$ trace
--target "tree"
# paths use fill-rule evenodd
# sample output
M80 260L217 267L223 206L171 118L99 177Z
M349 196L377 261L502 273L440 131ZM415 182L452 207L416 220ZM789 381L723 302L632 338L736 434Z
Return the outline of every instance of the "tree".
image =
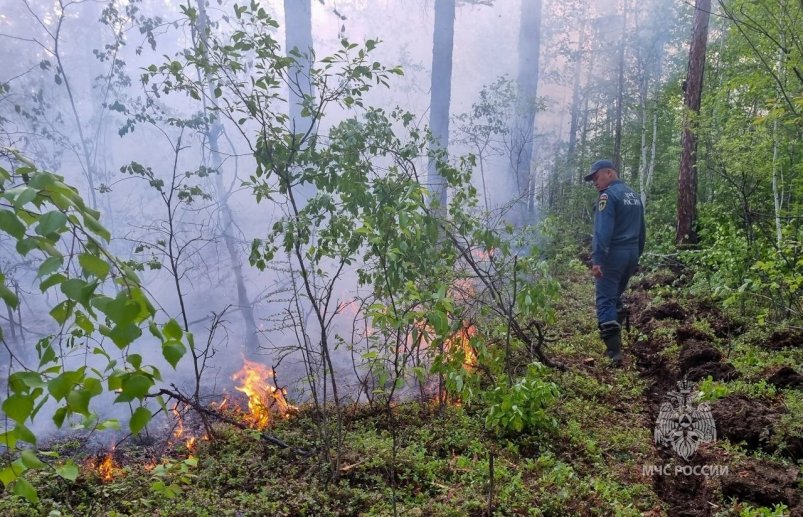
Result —
M697 191L697 144L696 129L701 103L709 20L711 4L711 0L696 0L692 34L689 55L687 78L684 84L684 105L686 109L681 137L681 155L678 186L676 241L679 245L696 243L698 239L696 231Z
M449 113L451 97L452 58L453 52L455 6L455 0L435 0L435 16L433 32L433 51L431 81L430 127L432 134L431 154L428 166L428 181L432 200L445 209L447 202L447 191L446 184L439 170L439 161L444 160L434 155L448 155L449 125Z
M311 0L284 0L285 18L286 52L294 61L288 76L288 84L289 92L288 101L290 118L289 122L291 130L294 134L305 134L313 130L313 123L314 119L309 112L311 107L311 100L315 94L313 82L310 76L311 65L314 60L314 56L311 23Z
M248 294L248 290L244 276L239 246L234 234L236 227L234 215L229 202L229 198L232 194L232 188L225 189L223 182L223 161L221 157L219 140L226 130L218 117L214 116L209 120L205 121L204 132L210 151L211 167L215 174L217 197L220 208L220 229L231 263L237 290L237 306L243 320L243 333L245 344L245 355L252 358L256 355L258 350L257 329L253 306ZM206 11L205 0L198 0L197 44L203 49L207 48L208 19ZM215 92L217 85L208 80L206 85L207 95L202 98L205 113L207 99L216 99ZM291 104L291 114L293 109Z
M74 188L65 183L61 176L38 169L31 161L14 150L1 149L13 166L10 171L0 166L0 234L16 243L15 250L38 267L33 282L43 293L60 300L48 313L52 321L48 333L36 343L34 361L27 357L34 354L15 355L0 332L0 338L10 355L8 385L9 393L2 404L6 427L0 435L0 442L8 451L21 450L18 459L4 458L0 478L6 487L34 502L38 499L35 490L22 475L26 470L51 468L61 477L74 482L79 470L71 460L55 466L43 463L29 447L21 447L22 442L36 447L37 437L27 425L51 398L57 403L51 419L59 428L69 422L74 428L119 429L121 424L115 419L101 421L91 407L93 399L105 393L117 392L115 402L130 407L131 415L128 425L132 433L137 434L144 430L153 415L145 403L156 383L162 381L161 372L154 366L143 362L143 351L135 348L145 326L160 343L163 357L174 368L187 350L183 340L193 339L173 320L162 326L156 324L154 306L145 293L136 274L105 248L112 235L99 223L99 213L88 206ZM0 273L0 299L10 308L18 306L21 299L7 287L4 274Z
M518 47L517 102L511 137L510 171L517 189L515 195L520 209L516 215L522 225L534 212L534 180L530 170L533 154L538 86L542 0L523 1Z

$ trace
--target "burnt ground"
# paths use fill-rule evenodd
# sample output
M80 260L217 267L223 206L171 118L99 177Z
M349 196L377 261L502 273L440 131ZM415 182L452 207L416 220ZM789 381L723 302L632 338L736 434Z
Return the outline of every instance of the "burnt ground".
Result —
M800 436L777 437L779 424L787 411L780 393L773 397L757 397L742 393L732 393L711 402L711 409L716 425L718 442L702 445L688 463L692 466L710 464L727 465L729 472L727 476L677 475L653 475L653 488L668 507L670 515L689 516L712 516L731 499L757 506L771 507L780 502L788 507L790 515L803 515L803 497L801 491L800 468L792 464L802 459L803 447ZM676 390L676 382L684 378L696 382L707 378L727 384L743 376L723 352L722 341L726 341L743 331L742 325L727 318L714 303L666 299L666 288L659 303L652 303L651 290L671 285L678 278L675 272L661 272L635 282L628 296L631 317L642 338L629 349L639 373L648 383L644 394L650 425L654 422L667 392ZM767 373L766 382L780 389L801 389L803 378L793 366L783 366ZM794 330L776 331L758 345L770 350L779 350L802 346L803 332ZM683 464L683 460L672 451L659 450L660 457L667 463ZM739 444L739 453L734 453L733 444Z

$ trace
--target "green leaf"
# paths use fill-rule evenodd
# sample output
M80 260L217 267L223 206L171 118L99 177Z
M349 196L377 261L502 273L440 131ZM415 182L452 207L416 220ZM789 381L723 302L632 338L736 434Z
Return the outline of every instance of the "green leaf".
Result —
M88 377L84 380L83 384L88 393L92 396L97 396L102 394L103 390L101 382L99 379L92 377Z
M16 422L22 424L29 416L33 410L34 402L31 396L18 394L13 394L4 401L2 405L2 409L6 414L10 418Z
M0 471L0 479L6 488L13 482L15 481L22 472L13 468L12 466L9 466Z
M126 402L131 400L144 398L154 383L152 379L144 374L134 373L123 378L121 385L122 393L117 397L116 402Z
M18 297L4 285L0 283L0 297L8 306L12 308L16 308L19 303Z
M38 193L36 190L29 187L24 187L20 194L16 198L14 201L15 208L19 210L27 204L35 199Z
M135 341L142 333L141 329L134 323L130 323L126 325L118 325L113 328L109 334L110 337L118 348L123 349Z
M59 407L54 413L52 418L55 424L59 427L61 427L67 415L67 407Z
M62 229L65 225L67 221L67 217L61 211L51 211L44 214L39 217L39 223L35 230L37 234L45 236Z
M75 302L70 300L66 300L56 305L50 312L50 315L61 325L63 325L72 313Z
M84 213L83 216L84 223L87 228L96 234L101 237L107 242L110 240L111 236L108 230L103 227L97 219L88 213Z
M26 228L12 211L4 209L0 209L0 230L10 235L18 240L23 238L25 234Z
M47 465L39 459L34 451L30 449L25 449L21 454L21 458L24 465L31 469L40 469L46 467Z
M0 434L0 445L10 449L15 447L17 442L17 435L13 429Z
M28 392L30 388L45 387L46 385L42 378L41 374L35 371L19 371L21 372L16 372L9 376L8 383L11 390L15 393L19 393Z
M170 340L163 344L162 349L163 355L170 365L175 369L177 364L186 352L186 347L181 342L174 340Z
M118 419L107 419L99 424L97 427L100 430L120 430L121 428L120 423Z
M38 503L38 496L36 491L32 485L24 478L20 477L15 482L13 490L15 494L26 498L30 502L34 504Z
M24 441L33 445L36 445L37 441L35 436L32 431L22 424L18 424L13 431L18 439Z
M85 332L89 334L93 333L95 329L93 322L81 311L75 311L75 324Z
M69 371L63 373L50 381L48 384L48 390L53 397L58 401L64 399L70 392L77 383L79 383L83 374L76 371Z
M128 362L132 365L134 369L139 370L141 369L142 361L142 356L139 354L129 354L127 358L127 362Z
M104 279L108 274L110 270L110 265L103 259L95 255L87 253L82 253L78 258L80 264L85 273L89 273L99 279Z
M79 470L77 466L72 460L68 459L63 465L59 465L55 467L55 472L61 477L70 481L74 481L78 478Z
M97 286L96 282L89 283L83 280L75 278L67 280L61 284L61 291L69 298L80 303L86 307L89 303L92 295Z
M164 333L167 338L171 338L176 340L180 340L183 334L183 332L180 326L175 319L171 319L164 325L163 330Z
M45 277L46 276L57 271L62 265L63 261L63 257L49 257L45 260L44 260L38 269L37 278Z
M89 416L89 404L92 394L86 389L73 389L67 395L67 407L70 411L81 414L85 416Z
M40 289L43 293L49 288L53 286L61 283L67 280L67 277L60 273L56 273L41 282ZM50 257L48 260L55 258L56 257Z
M138 407L134 412L129 422L129 426L133 434L137 434L148 424L152 417L151 413L147 408L143 407Z

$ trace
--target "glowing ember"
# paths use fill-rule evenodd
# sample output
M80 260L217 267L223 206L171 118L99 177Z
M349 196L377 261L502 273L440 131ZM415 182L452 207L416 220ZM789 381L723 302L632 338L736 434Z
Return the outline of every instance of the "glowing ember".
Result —
M261 364L245 359L243 368L232 376L233 381L242 383L235 388L248 396L249 414L245 417L251 426L259 429L263 429L269 426L272 418L272 412L286 418L297 409L286 401L286 390L277 388L271 384L274 378L273 370Z

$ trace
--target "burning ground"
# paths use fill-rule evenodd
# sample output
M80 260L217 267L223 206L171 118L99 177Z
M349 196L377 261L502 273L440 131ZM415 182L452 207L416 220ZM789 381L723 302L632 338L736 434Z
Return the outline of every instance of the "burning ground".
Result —
M627 363L622 370L607 369L593 323L592 287L586 273L579 269L562 272L562 297L548 352L567 368L542 370L539 376L558 385L559 397L545 410L552 423L520 433L497 433L486 430L486 408L482 402L411 400L394 405L391 418L380 406L352 405L344 414L343 456L334 477L316 453L313 408L293 405L268 366L246 361L233 378L226 397L200 409L172 399L162 429L152 429L148 439L124 440L113 449L89 450L84 436L50 443L45 459L61 469L71 459L78 470L72 482L45 468L28 477L39 493L37 504L7 493L0 501L2 515L160 515L392 515L394 510L403 515L484 515L491 506L496 515L803 515L800 467L803 430L803 394L799 368L803 361L802 335L793 330L753 328L709 300L683 293L687 272L665 270L637 276L630 298L632 330L626 334ZM719 441L701 445L688 465L716 464L728 467L726 476L672 476L645 473L644 465L685 464L672 452L653 445L653 429L661 402L683 377L693 380L712 409ZM472 343L483 330L467 324L446 346L458 352L466 371L482 370ZM527 360L523 352L516 357L516 371L524 376Z

